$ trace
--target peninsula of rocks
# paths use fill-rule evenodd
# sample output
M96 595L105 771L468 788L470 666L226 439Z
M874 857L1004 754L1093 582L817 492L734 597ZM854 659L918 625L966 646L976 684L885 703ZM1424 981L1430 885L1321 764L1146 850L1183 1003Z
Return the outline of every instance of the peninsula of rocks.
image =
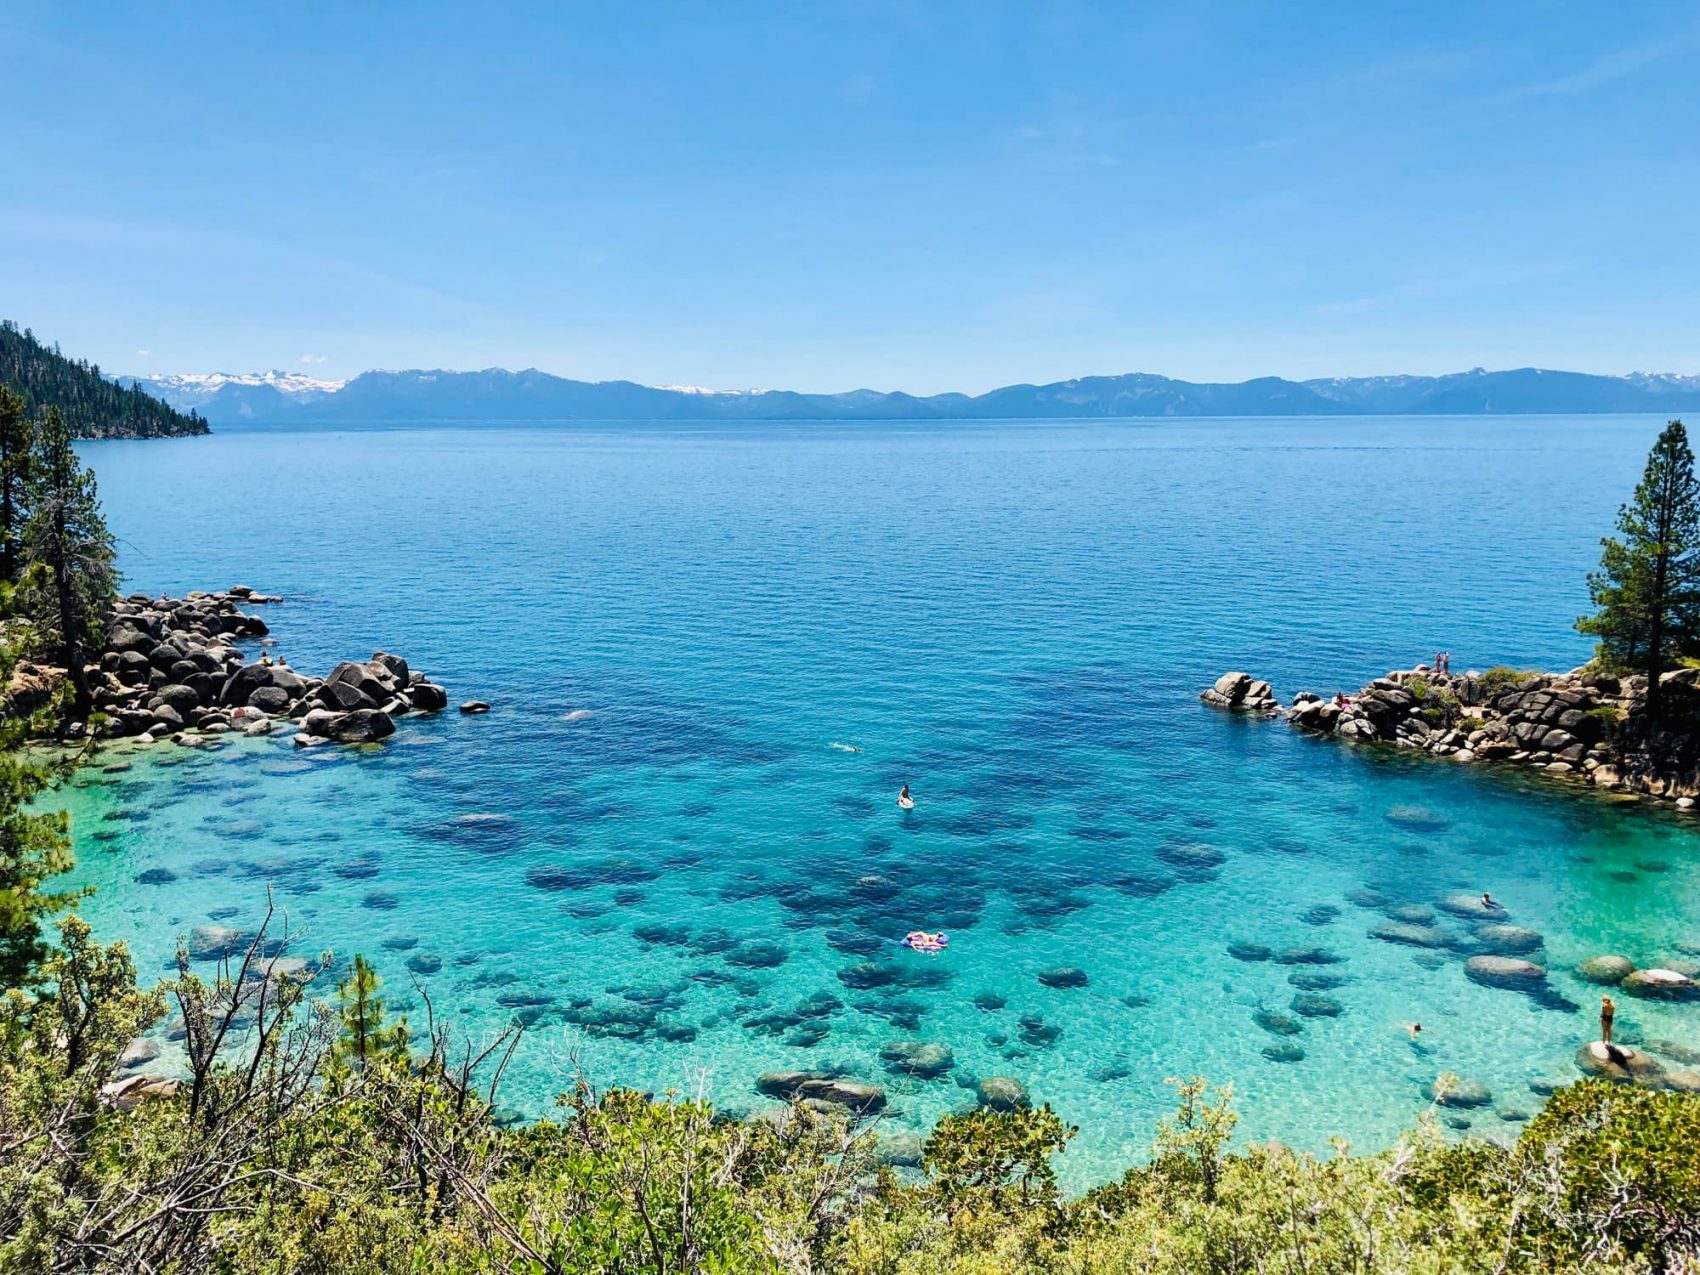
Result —
M1586 666L1563 673L1526 672L1502 667L1481 672L1441 673L1421 664L1374 679L1353 693L1327 696L1301 691L1283 708L1269 684L1243 672L1227 672L1200 696L1207 704L1233 711L1284 717L1297 729L1350 741L1414 750L1458 762L1505 762L1612 790L1664 798L1687 810L1700 798L1700 669L1678 669L1662 676L1660 726L1650 733L1645 723L1646 678L1640 675L1619 678Z
M265 654L251 662L234 643L246 639L266 640L267 624L242 608L282 601L243 585L219 592L191 591L182 599L134 594L115 603L109 619L94 692L95 709L106 717L106 733L149 743L173 738L182 743L223 733L268 734L285 719L298 725L296 744L369 743L394 733L396 715L444 710L448 703L446 691L398 656L376 651L370 660L341 662L324 677L307 676ZM51 686L59 671L34 669L36 680Z

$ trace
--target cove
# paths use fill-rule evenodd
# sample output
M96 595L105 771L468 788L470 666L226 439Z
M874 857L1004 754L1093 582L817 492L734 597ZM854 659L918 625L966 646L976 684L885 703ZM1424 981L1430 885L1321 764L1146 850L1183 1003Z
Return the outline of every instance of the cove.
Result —
M835 1069L886 1089L894 1126L920 1132L991 1076L1012 1076L1083 1130L1060 1165L1065 1183L1084 1186L1136 1159L1177 1075L1233 1080L1243 1098L1242 1136L1313 1148L1328 1131L1374 1147L1413 1122L1443 1069L1480 1081L1492 1100L1463 1113L1475 1134L1509 1137L1592 1031L1598 991L1567 971L1601 952L1652 965L1700 942L1700 869L1691 821L1553 789L1534 779L1350 749L1211 713L1195 697L1223 668L1251 667L1281 688L1345 689L1447 647L1456 666L1574 666L1589 653L1569 623L1587 603L1583 579L1662 419L1538 417L706 426L681 424L224 433L163 444L88 444L129 588L173 593L242 581L286 599L265 616L291 664L318 669L379 648L401 650L488 716L413 719L373 750L292 750L287 736L105 757L66 791L96 934L129 941L145 978L194 925L253 923L269 890L307 934L298 953L363 951L381 970L390 1007L419 1011L413 977L463 1032L489 1033L518 1013L532 1023L502 1092L503 1105L540 1116L581 1066L599 1083L705 1091L730 1112L764 1106L755 1077L780 1069ZM1371 937L1398 910L1485 888L1543 941L1555 996L1538 1000L1468 980L1462 954ZM1620 1000L1618 1032L1700 1046L1700 1008ZM949 930L949 951L932 958L896 946L911 929ZM893 1045L941 1045L921 1075ZM1399 1027L1424 1022L1420 1052Z

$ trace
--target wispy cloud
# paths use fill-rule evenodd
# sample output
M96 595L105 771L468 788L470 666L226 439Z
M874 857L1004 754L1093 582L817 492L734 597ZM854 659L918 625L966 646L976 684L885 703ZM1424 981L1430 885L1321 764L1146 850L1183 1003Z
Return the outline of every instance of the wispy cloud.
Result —
M151 351L147 349L137 349L135 353L139 357L146 358L150 356Z
M321 364L327 361L327 356L308 353L300 356L299 362L306 364Z
M1495 105L1546 98L1576 97L1603 86L1631 77L1653 63L1694 47L1698 28L1690 28L1676 36L1632 46L1605 54L1570 74L1531 82L1511 87L1488 98L1486 104Z

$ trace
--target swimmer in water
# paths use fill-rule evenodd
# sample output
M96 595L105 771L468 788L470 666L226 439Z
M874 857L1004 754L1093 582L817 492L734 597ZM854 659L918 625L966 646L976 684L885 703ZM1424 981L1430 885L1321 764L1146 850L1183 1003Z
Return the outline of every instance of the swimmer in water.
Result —
M1411 1023L1405 1025L1405 1029L1408 1033L1410 1040L1414 1043L1418 1041L1422 1028L1421 1023Z

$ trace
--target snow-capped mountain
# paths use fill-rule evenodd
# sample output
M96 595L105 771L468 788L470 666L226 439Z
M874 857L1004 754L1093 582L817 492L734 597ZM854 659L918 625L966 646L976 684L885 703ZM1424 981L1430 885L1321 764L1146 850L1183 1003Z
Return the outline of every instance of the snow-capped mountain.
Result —
M1535 368L1469 371L1439 376L1406 375L1323 378L1295 382L1271 376L1238 383L1195 383L1142 373L1078 378L1044 385L1014 384L973 396L949 393L922 397L867 389L825 394L775 390L714 390L692 385L647 386L627 381L583 382L538 371L489 368L468 373L448 370L370 371L343 382L289 372L123 377L183 411L195 407L214 424L403 422L407 423L596 420L711 420L1032 419L1094 417L1675 412L1700 411L1700 377L1678 374L1595 375Z
M223 373L123 376L114 378L121 384L138 385L154 396L181 410L203 407L227 386L258 388L263 387L275 391L289 401L304 403L341 390L346 381L313 377L301 373L274 370L265 372L246 374Z

